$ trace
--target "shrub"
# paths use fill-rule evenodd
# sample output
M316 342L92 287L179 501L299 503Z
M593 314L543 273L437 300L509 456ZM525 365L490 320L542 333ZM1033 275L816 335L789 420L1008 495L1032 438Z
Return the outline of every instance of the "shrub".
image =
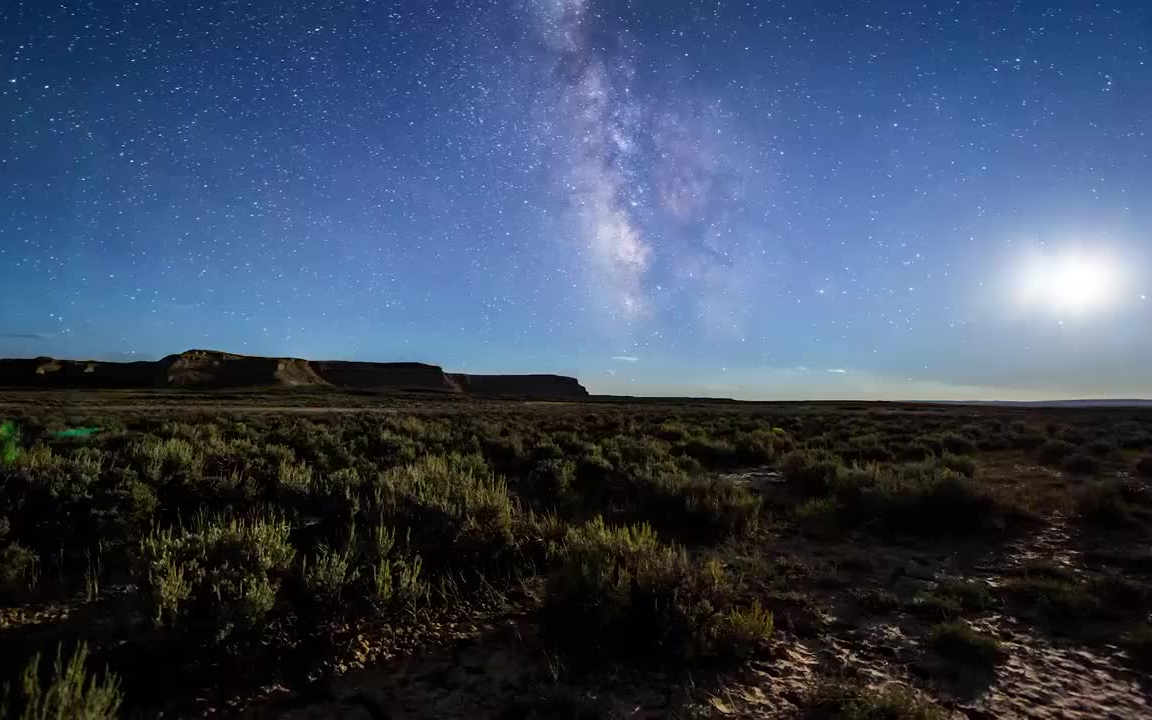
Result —
M1135 465L1135 471L1138 476L1148 478L1152 478L1152 455L1140 458Z
M387 527L382 520L373 527L360 551L359 561L363 570L359 573L363 583L367 599L376 607L415 601L423 597L426 589L421 579L422 560L419 556L408 556L400 552L396 547L394 530Z
M87 645L80 643L66 662L62 659L62 646L58 646L52 679L46 687L41 687L40 654L35 654L22 675L22 691L15 708L23 720L114 720L123 699L119 686L119 679L107 670L102 677L89 673L86 668L88 653Z
M340 551L331 550L327 545L321 544L311 562L305 556L302 566L302 577L305 587L314 598L325 604L336 604L343 594L346 586L352 583L357 577L353 554L350 548Z
M748 465L766 465L772 462L775 456L775 443L778 442L770 431L759 430L749 433L738 433L733 442L737 459L742 463Z
M927 536L972 536L988 530L999 530L1008 520L1023 512L1018 506L969 478L931 462L888 469L875 468L859 469L841 474L837 482L836 497L848 522L868 524L881 532Z
M813 720L833 718L845 720L946 720L949 714L913 689L903 685L890 684L875 690L859 685L843 683L828 683L817 687L807 698L805 717Z
M941 440L941 444L944 450L955 455L965 455L974 454L977 450L975 443L968 438L958 434L945 434Z
M686 455L700 462L703 466L712 468L727 467L735 464L738 458L736 449L731 443L719 439L696 436L678 445L674 448L678 454Z
M954 622L935 625L930 632L929 643L934 652L943 657L970 665L988 668L995 666L1003 655L999 642L994 637L983 634L962 623Z
M582 527L569 529L558 552L559 568L550 576L545 604L545 629L551 640L571 649L579 648L593 655L612 650L644 656L657 656L664 652L683 656L688 634L687 620L676 605L676 590L689 572L688 558L681 548L661 544L650 526L644 524L619 528L609 527L598 517Z
M1072 629L1077 623L1083 623L1100 616L1100 604L1087 585L1065 574L1051 574L1033 571L1023 576L1009 579L1004 586L1008 607L1018 615L1037 618L1052 627Z
M710 631L710 650L713 655L741 658L747 657L770 639L774 628L774 618L771 612L762 608L758 600L745 608L734 608L723 614L712 624Z
M957 455L950 452L946 451L941 459L941 464L948 469L970 478L975 476L977 469L976 461L972 458L964 455Z
M1025 432L1021 433L1014 433L1011 437L1011 442L1014 447L1023 450L1032 450L1040 447L1046 443L1045 436L1039 433L1031 432Z
M746 654L771 634L772 615L755 603L750 607L718 614L717 608L728 604L729 583L722 567L715 561L705 563L702 569L693 568L683 548L663 544L647 524L610 528L599 517L578 528L570 528L554 552L558 566L549 578L544 610L544 629L549 640L580 659L589 660L607 654L618 654L638 660L675 663L697 655L738 657Z
M953 603L960 610L971 612L982 612L992 608L995 603L995 599L987 585L979 581L958 579L948 579L939 581L930 595L940 598L944 598Z
M530 474L528 480L531 489L557 501L567 496L571 492L576 476L576 465L572 460L556 459L548 459L537 462Z
M277 487L283 491L299 495L307 495L312 485L313 475L311 467L303 462L295 462L283 458L279 463L277 475Z
M1129 633L1125 640L1125 644L1128 654L1139 667L1146 668L1152 668L1152 626L1147 623L1142 623Z
M1050 439L1040 446L1038 457L1041 463L1047 465L1054 465L1058 464L1066 457L1074 452L1075 448L1073 445L1063 440L1055 439Z
M830 490L841 465L837 459L829 453L798 450L789 453L783 458L782 471L786 483L803 494L811 496L826 495Z
M1088 452L1093 456L1103 458L1114 456L1119 452L1118 446L1112 442L1104 440L1095 440L1088 445Z
M133 460L145 477L154 482L173 479L193 481L199 477L202 470L203 459L188 441L179 438L161 439L149 436L134 443L130 451Z
M726 479L713 478L705 480L695 480L678 487L667 488L674 502L680 502L682 509L682 528L689 530L696 528L715 538L749 532L757 527L761 500L746 488Z
M386 514L395 517L400 525L409 528L425 559L434 559L437 565L465 565L479 559L494 559L513 546L512 519L516 511L505 482L494 477L482 457L451 454L446 456L427 456L414 464L391 470L379 478L375 487L376 503Z
M156 530L142 540L140 548L139 583L155 624L179 631L209 629L219 641L238 628L245 629L257 627L274 606L281 579L295 555L288 541L289 525L276 517L250 519L208 519L201 516L191 528Z
M8 538L10 531L9 520L5 517L0 517L0 596L22 593L28 586L35 572L36 554L16 541Z
M905 461L917 462L926 460L934 456L934 451L926 444L919 442L914 442L906 445L901 448L898 454L900 458Z
M1140 488L1122 478L1089 482L1079 489L1076 495L1076 510L1079 520L1089 526L1104 530L1134 527L1149 519L1149 513L1146 506L1148 502Z
M854 588L848 592L858 606L867 612L876 613L887 613L899 607L899 600L895 594L889 591L877 588Z
M1082 475L1092 475L1098 473L1100 468L1100 461L1094 456L1081 452L1077 452L1070 455L1063 460L1060 467L1065 471L1073 474Z

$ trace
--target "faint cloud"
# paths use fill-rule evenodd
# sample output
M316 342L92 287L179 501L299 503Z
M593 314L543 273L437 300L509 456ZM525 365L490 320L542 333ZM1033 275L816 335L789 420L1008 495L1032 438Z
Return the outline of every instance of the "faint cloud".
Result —
M626 356L620 355L618 356L614 356L610 359L616 362L635 363L639 363L639 358L634 356Z
M29 333L9 332L0 333L0 337L7 339L36 340L50 340L56 337L56 333L36 332Z
M830 373L841 374L847 374L847 370L843 368L830 368L826 371Z

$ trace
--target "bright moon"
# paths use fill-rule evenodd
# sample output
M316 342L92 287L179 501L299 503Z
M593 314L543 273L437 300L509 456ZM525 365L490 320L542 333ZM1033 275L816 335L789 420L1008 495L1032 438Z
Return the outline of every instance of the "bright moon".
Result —
M1082 315L1107 309L1119 298L1121 271L1118 263L1105 253L1076 250L1066 250L1060 252L1036 255L1027 260L1021 276L1021 298L1025 305L1044 308L1061 314Z

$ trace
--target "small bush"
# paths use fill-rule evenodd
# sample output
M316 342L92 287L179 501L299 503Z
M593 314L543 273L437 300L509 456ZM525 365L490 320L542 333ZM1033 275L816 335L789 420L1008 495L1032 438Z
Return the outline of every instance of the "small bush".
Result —
M1115 443L1105 440L1095 440L1088 445L1088 452L1093 456L1099 458L1106 458L1114 456L1119 453L1119 448Z
M950 716L947 712L913 689L903 685L891 684L876 690L859 685L842 683L828 683L817 687L807 698L804 717L812 720L833 718L843 720L945 720Z
M1050 439L1040 446L1038 457L1041 463L1047 465L1057 465L1075 451L1075 447L1071 444L1063 440L1055 439Z
M495 559L513 546L512 521L516 509L504 481L493 476L482 456L450 454L446 456L427 456L415 464L393 469L379 478L375 487L375 504L387 515L397 518L399 524L410 529L414 540L427 560L434 560L436 565L459 565Z
M354 581L357 575L353 555L350 549L335 552L326 545L321 544L310 562L306 556L302 565L302 576L305 586L312 596L323 603L333 604L339 601L346 587Z
M946 451L941 459L941 464L948 469L970 478L975 476L977 469L977 465L975 460L969 456L952 454Z
M1149 521L1148 500L1140 488L1122 478L1089 482L1079 489L1075 498L1075 507L1079 520L1087 526L1102 530L1122 529L1135 527Z
M737 463L738 457L736 448L729 442L715 438L701 437L693 437L675 447L676 453L686 455L696 460L705 467L712 468L729 467Z
M683 657L689 634L688 620L676 605L676 590L690 572L687 557L682 549L662 544L648 525L611 528L598 517L583 527L569 529L558 552L559 567L550 578L545 606L545 630L552 640L570 649L578 648L593 655L610 650L649 656L670 652Z
M757 527L761 500L745 487L724 479L713 478L705 480L691 481L671 491L683 506L683 527L690 530L692 526L698 527L705 533L715 538L743 534L753 530Z
M528 479L529 485L532 491L543 494L554 501L559 501L569 495L572 491L576 476L576 465L572 460L558 459L540 460L533 468Z
M8 538L10 527L8 519L0 516L0 597L7 595L18 595L27 589L35 571L36 555L33 551Z
M280 461L277 474L277 485L281 490L301 495L305 495L310 491L313 479L313 473L310 466L302 462L294 462L286 459Z
M1147 623L1143 623L1130 632L1125 641L1125 646L1129 655L1137 666L1144 668L1152 668L1152 626Z
M745 465L766 465L772 462L775 457L775 447L779 440L769 431L760 430L749 433L738 433L733 442L737 459Z
M683 548L661 543L650 527L644 524L610 528L598 517L580 528L569 528L562 542L553 550L559 565L549 578L544 610L544 629L549 640L577 658L587 660L613 654L656 663L680 662L694 656L742 657L772 634L772 615L755 603L751 607L720 613L716 609L729 604L729 581L718 561L707 562L699 569L691 565Z
M932 448L925 444L920 442L913 442L902 447L898 453L901 460L912 462L918 462L927 460L933 457L935 453Z
M285 521L273 517L251 519L198 519L191 529L156 530L141 541L139 570L141 586L155 625L181 631L209 630L216 640L222 639L238 628L247 629L258 627L273 607L281 580L294 556L294 550L288 542L290 528Z
M420 556L409 556L397 549L395 531L387 527L381 519L370 531L360 551L359 560L361 567L359 574L366 598L377 608L399 603L411 603L424 597L427 589L421 578L422 562Z
M859 469L839 474L835 494L845 520L854 524L865 524L880 532L926 536L971 536L1004 528L1008 521L1024 513L1016 503L967 477L934 463L921 463L889 469L876 467Z
M850 595L859 607L868 612L875 613L887 613L899 607L900 602L896 595L889 591L877 588L855 588L850 591Z
M58 646L52 679L46 687L41 686L40 655L36 653L24 671L22 679L22 692L16 703L12 717L18 716L24 720L114 720L124 697L119 688L119 679L108 671L101 677L89 673L86 668L88 653L87 646L81 642L66 663L62 657L62 646Z
M807 496L821 496L831 491L833 483L841 466L838 460L832 454L803 450L797 450L789 453L783 458L782 471L786 484Z
M188 441L176 438L162 440L154 437L147 437L135 443L131 449L131 455L145 477L154 482L176 479L188 481L193 481L199 477L202 469L203 459Z
M988 668L995 666L1002 657L1002 651L998 640L975 630L964 623L941 623L932 628L929 639L929 644L933 651L945 658L970 665Z
M1100 462L1097 457L1081 452L1077 452L1064 459L1061 463L1061 468L1068 473L1079 475L1093 475L1099 472L1100 468Z
M743 658L752 654L758 646L762 645L770 639L774 628L774 618L771 612L761 607L759 601L754 601L752 605L746 608L734 608L723 614L712 624L710 650L715 655Z
M968 438L958 434L945 434L941 440L941 443L945 451L957 455L968 455L976 453L977 449L976 444Z
M1013 433L1010 439L1013 446L1018 449L1025 450L1033 450L1044 445L1046 441L1045 436L1039 433L1031 432L1024 432L1020 433Z

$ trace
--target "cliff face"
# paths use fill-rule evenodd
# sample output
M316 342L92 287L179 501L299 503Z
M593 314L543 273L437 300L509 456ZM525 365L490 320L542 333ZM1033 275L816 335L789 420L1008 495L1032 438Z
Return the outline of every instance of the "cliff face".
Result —
M448 392L460 392L460 388L452 382L440 367L419 363L381 363L330 361L313 361L309 364L322 380L337 387L368 389L410 389L433 390Z
M61 360L45 357L30 359L0 359L0 386L59 388L187 388L206 389L277 386L334 386L340 388L376 390L412 390L538 398L577 398L589 395L575 378L550 375L481 375L447 374L438 366L416 363L376 363L333 361L311 361L295 358L274 358L238 355L208 350L192 350L160 360L124 363L91 361Z
M555 375L534 374L530 375L478 375L454 374L450 376L465 392L476 394L511 396L524 396L552 398L588 397L588 392L575 378Z

